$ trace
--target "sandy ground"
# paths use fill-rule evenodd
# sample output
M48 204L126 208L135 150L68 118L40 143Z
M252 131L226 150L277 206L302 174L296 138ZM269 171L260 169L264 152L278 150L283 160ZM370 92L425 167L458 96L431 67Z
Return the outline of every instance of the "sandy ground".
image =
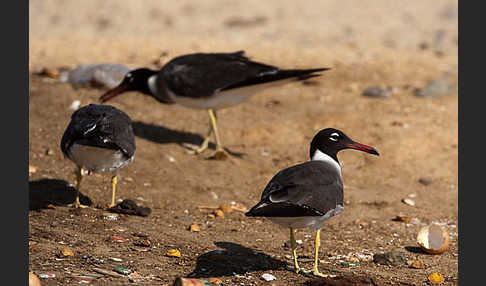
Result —
M54 273L56 278L41 278L42 285L80 284L80 273L94 274L96 268L111 270L120 265L144 276L146 280L102 274L89 282L93 285L171 285L176 277L218 278L226 285L427 285L428 274L439 271L445 278L445 285L458 285L458 200L458 128L457 93L425 98L414 96L414 90L425 87L430 80L444 78L457 86L457 1L319 1L167 1L38 1L30 0L29 64L30 77L29 122L29 164L33 168L29 175L31 210L29 214L29 269L38 275ZM244 157L223 161L206 160L207 154L195 156L186 153L181 143L200 143L207 127L207 113L178 106L159 105L152 99L132 92L108 102L127 113L133 119L137 146L135 160L120 172L118 199L131 199L153 210L148 217L124 215L115 220L106 220L104 207L111 197L109 176L91 175L83 181L81 195L93 202L92 207L78 212L65 206L74 196L72 189L66 190L66 183L75 184L74 164L62 157L59 142L73 111L69 107L75 99L83 105L95 103L104 90L93 88L74 89L71 85L36 75L44 67L53 69L91 63L121 63L133 67L144 66L153 67L181 54L196 52L226 52L243 50L253 59L287 68L332 67L311 84L291 84L261 92L246 103L218 112L222 141L231 151L244 153ZM236 210L218 219L197 207L236 203L248 207L255 204L269 179L280 169L308 160L309 143L315 133L325 127L339 128L355 140L375 147L381 154L377 157L353 151L339 153L345 187L345 211L325 224L321 238L320 265L322 272L336 274L334 279L317 279L288 271L290 249L284 245L289 231L263 219L249 219ZM419 228L435 221L447 229L451 240L449 249L441 255L427 255L418 249L415 240ZM421 259L426 268L414 269L406 265L384 266L369 260L370 255L390 251L400 248L409 260ZM312 267L314 233L310 230L299 230L296 238L302 240L298 252L305 268ZM387 99L361 96L362 91L369 86L391 87L393 91ZM409 224L393 220L400 213L415 219ZM267 283L260 278L265 272L275 275L278 279ZM180 249L181 258L165 256L168 249ZM192 222L200 225L201 232L191 232L187 229ZM58 253L67 246L75 255L64 257ZM415 206L406 205L401 200L412 195ZM346 256L362 257L351 266ZM139 246L141 239L150 241L150 247ZM418 181L422 177L432 182L426 186ZM125 238L126 242L114 242L113 236Z

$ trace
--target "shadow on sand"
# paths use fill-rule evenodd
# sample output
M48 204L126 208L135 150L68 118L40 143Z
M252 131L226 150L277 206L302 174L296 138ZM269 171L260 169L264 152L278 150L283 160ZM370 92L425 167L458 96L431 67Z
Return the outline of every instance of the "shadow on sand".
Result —
M75 201L76 191L74 187L64 180L54 179L41 179L41 180L29 182L29 210L39 210L47 207L49 204L61 206L65 206L74 202ZM79 192L80 203L86 205L92 205L91 199Z
M278 260L266 254L262 253L232 242L215 242L214 244L223 250L214 250L203 254L198 257L196 267L188 276L194 278L202 278L226 276L233 276L235 273L241 275L251 271L261 271L285 269L286 265L286 262Z
M174 130L161 126L151 124L147 124L139 121L133 121L132 125L134 133L137 137L143 138L151 141L157 143L161 144L176 143L182 146L185 144L200 145L204 141L203 137L197 134L188 132ZM245 153L234 152L226 148L224 149L231 155L237 157L243 157ZM216 146L214 143L210 142L207 149L215 150Z

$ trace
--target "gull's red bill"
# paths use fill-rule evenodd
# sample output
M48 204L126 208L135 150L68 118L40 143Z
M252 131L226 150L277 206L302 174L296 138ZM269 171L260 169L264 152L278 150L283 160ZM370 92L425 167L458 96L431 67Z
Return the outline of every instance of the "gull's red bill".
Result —
M129 87L127 84L123 84L123 83L116 87L110 90L109 90L105 93L99 98L100 102L103 103L126 91L127 91Z
M365 152L379 156L379 154L376 149L373 148L373 147L356 142L354 142L350 144L345 144L346 147L357 150Z

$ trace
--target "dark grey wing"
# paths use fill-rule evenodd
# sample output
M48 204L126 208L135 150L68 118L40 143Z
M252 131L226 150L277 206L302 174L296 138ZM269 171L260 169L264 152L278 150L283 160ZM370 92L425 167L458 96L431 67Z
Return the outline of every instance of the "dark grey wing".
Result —
M100 121L100 127L99 132L101 133L100 136L104 137L103 141L107 144L112 144L118 148L129 158L133 156L135 152L136 148L135 142L135 138L132 126L132 122L129 116L121 110L115 109Z
M319 161L310 161L283 170L276 174L267 185L262 195L260 202L246 214L249 216L283 217L306 216L322 216L339 205L343 205L343 187L340 175L334 167Z
M99 147L120 150L128 157L134 156L135 148L135 139L129 116L122 111L111 106L103 105L90 104L79 109L73 113L69 124L61 139L61 149L64 155L68 157L68 151L74 143L82 144Z
M243 51L232 53L201 53L181 56L173 59L163 67L157 79L163 81L158 85L165 86L172 92L178 95L195 98L201 98L210 96L217 91L240 82L278 71L277 67L251 61L243 55Z

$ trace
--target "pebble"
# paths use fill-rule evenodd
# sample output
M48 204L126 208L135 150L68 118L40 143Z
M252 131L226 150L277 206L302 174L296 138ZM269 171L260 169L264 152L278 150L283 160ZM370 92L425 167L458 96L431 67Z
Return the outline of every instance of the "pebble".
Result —
M433 182L432 179L428 178L426 178L422 177L418 179L418 182L421 183L421 184L426 186L431 184Z
M432 80L428 82L426 86L423 88L415 89L414 94L415 96L420 97L437 97L445 95L449 95L455 93L456 93L456 91L454 87L449 82L446 78L441 78L433 80Z
M79 107L81 103L79 100L74 100L71 104L69 108L73 110L77 110Z
M266 281L272 281L278 279L273 275L268 273L264 273L261 277Z
M362 93L362 96L375 97L381 98L385 98L389 97L390 94L390 90L389 89L377 86L372 86L365 88Z
M120 64L85 64L76 66L73 70L61 72L59 79L63 82L67 82L76 88L87 86L104 87L112 88L118 85L124 77L126 73L132 70L128 67Z
M373 255L373 262L384 265L396 266L400 265L408 263L407 262L407 258L404 252L403 253L400 249L396 249L389 252L376 254Z

